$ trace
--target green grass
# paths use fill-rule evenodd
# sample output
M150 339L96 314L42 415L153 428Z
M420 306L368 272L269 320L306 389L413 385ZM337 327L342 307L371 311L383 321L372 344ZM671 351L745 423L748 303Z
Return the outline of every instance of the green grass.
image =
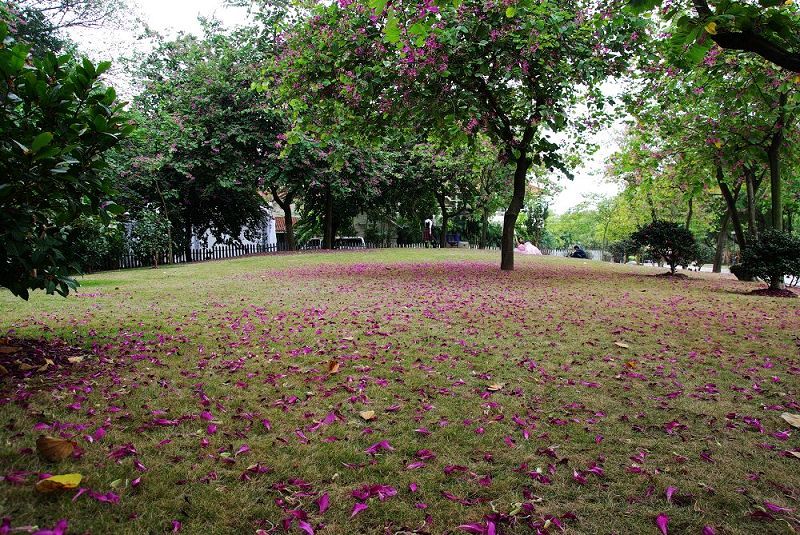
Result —
M12 525L52 526L60 518L68 519L71 533L162 533L181 521L184 533L248 533L279 526L297 510L318 533L462 533L457 525L482 522L494 512L502 533L532 533L552 516L561 518L567 533L656 533L655 516L668 514L670 533L698 533L708 524L721 533L790 533L799 528L800 460L781 452L800 449L800 429L783 442L771 434L790 428L779 416L784 411L800 413L800 301L744 295L755 285L706 274L679 281L653 277L654 270L552 258L518 258L515 273L500 273L495 254L452 250L396 250L359 253L280 255L175 267L102 273L84 278L78 294L65 299L36 294L28 303L0 293L0 319L15 336L58 337L93 350L84 363L27 379L0 383L0 475L21 471L31 473L22 485L0 480L0 516L10 517ZM119 494L118 504L101 503L85 494L72 503L73 491L44 497L32 488L38 474L81 472L86 489ZM84 455L58 464L43 462L34 451L38 423L60 423L56 434L77 439ZM396 497L368 499L368 508L351 519L353 491L369 483L396 487ZM436 454L421 469L405 469L421 448ZM770 513L774 520L753 517L767 502L796 510ZM139 454L114 461L108 452L131 443ZM583 485L572 477L595 462L602 466L604 475L587 474ZM370 456L363 451L384 439L395 449ZM315 501L323 492L330 496L331 508L321 515ZM83 437L104 425L107 435L93 444ZM209 435L203 411L212 412L218 432ZM269 467L270 472L241 477L255 463ZM547 485L530 477L538 467L552 482ZM151 425L155 417L180 421L176 426ZM339 417L334 423L313 429L330 412ZM339 374L326 374L330 359L340 361ZM377 419L366 423L358 413L374 409ZM679 488L671 504L664 495L670 485ZM764 433L745 422L746 417L760 420ZM664 426L673 420L681 424L670 435ZM226 459L245 443L251 451ZM125 483L139 477L142 484L133 489ZM459 497L470 506L446 498L443 492ZM494 383L504 384L499 392L486 391ZM445 474L449 464L467 468ZM646 452L643 464L630 458ZM134 458L148 469L136 471Z

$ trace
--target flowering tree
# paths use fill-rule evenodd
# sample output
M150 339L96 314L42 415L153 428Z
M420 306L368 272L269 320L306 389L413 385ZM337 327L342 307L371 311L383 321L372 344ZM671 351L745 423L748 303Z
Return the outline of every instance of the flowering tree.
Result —
M402 1L387 6L385 2L373 2L368 6L343 0L337 6L316 5L309 16L285 37L284 49L275 66L273 83L300 115L311 106L316 111L303 126L325 136L332 125L350 130L355 141L368 140L374 129L414 128L417 132L434 132L443 139L460 140L483 130L501 147L504 159L514 164L513 194L505 215L501 269L513 269L513 234L515 221L523 204L528 170L534 162L569 173L551 134L568 128L571 107L582 97L587 109L600 109L606 102L599 90L600 81L624 71L637 38L638 20L616 14L617 3L582 1L523 1L514 5L476 0L440 5ZM582 129L596 124L586 121L575 126Z
M636 12L648 11L658 7L660 15L674 22L673 31L668 34L671 42L685 50L690 58L700 61L713 44L726 49L737 50L756 54L775 65L794 72L800 72L800 41L797 34L800 29L800 12L793 0L762 0L757 2L745 0L679 0L675 1L655 0L630 0L630 4Z

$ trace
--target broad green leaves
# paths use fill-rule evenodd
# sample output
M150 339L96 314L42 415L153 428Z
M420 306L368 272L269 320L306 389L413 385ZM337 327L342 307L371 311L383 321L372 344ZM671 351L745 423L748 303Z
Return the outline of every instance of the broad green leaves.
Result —
M8 95L0 104L0 174L4 182L0 191L0 257L7 259L0 267L0 284L26 300L30 290L42 289L49 293L67 294L76 285L71 275L81 270L81 261L70 239L71 226L83 216L95 216L106 222L121 209L109 201L112 184L98 172L105 164L105 154L132 129L114 92L101 86L97 77L110 66L102 63L96 67L86 59L79 62L68 56L57 57L50 53L34 59L28 56L29 46L9 39L7 25L0 24L0 72L0 94Z

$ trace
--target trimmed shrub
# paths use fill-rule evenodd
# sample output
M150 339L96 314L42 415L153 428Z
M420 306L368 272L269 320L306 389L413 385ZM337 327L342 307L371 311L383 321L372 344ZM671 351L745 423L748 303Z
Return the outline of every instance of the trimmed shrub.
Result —
M786 232L771 230L766 230L760 234L759 239L743 251L741 265L744 270L768 283L770 289L782 289L784 285L784 276L796 277L800 275L800 238Z
M666 221L654 221L631 235L631 240L640 247L647 247L655 260L662 258L670 267L670 272L674 274L678 265L688 265L696 256L697 245L693 234L682 225Z

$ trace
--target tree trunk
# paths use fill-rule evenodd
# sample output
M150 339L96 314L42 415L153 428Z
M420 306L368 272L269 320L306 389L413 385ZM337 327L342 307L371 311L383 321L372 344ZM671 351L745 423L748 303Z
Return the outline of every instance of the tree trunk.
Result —
M482 213L481 226L481 230L479 240L479 249L485 249L487 244L488 228L488 210L484 209Z
M168 208L164 197L158 184L157 179L154 183L164 209L164 214L166 219L169 224L167 229L168 237L168 251L167 264L174 264L174 253L173 248L172 229L172 225Z
M447 226L449 219L449 217L446 211L447 210L443 210L442 217L442 227L440 233L440 248L444 248L448 246L446 236L447 230Z
M690 229L691 222L693 215L693 197L690 197L688 201L688 211L685 223L685 229L688 230Z
M323 222L324 231L322 249L332 249L334 241L333 232L333 204L331 188L330 184L327 184L325 188L325 202Z
M728 228L730 221L730 209L727 209L720 225L720 230L717 238L717 242L712 271L714 273L721 273L721 268L725 245L726 245L728 232Z
M770 185L772 216L771 218L772 228L779 231L783 231L783 209L782 190L780 164L780 152L784 139L784 132L785 108L788 98L786 93L780 95L779 105L782 109L777 121L770 146L767 152L769 161L770 175Z
M524 203L526 186L527 172L532 162L527 156L526 152L523 148L520 152L514 175L513 190L512 197L508 208L505 213L504 218L501 252L501 270L510 271L514 269L514 251L515 247L514 240L515 225L520 211Z
M296 249L295 240L293 229L293 220L292 216L291 205L287 202L287 206L284 210L285 239L286 247L287 251L293 251Z
M184 248L184 252L186 259L186 263L192 262L192 226L191 221L187 220L184 224L185 240Z
M717 166L717 180L724 198L726 202L731 215L731 219L738 244L741 250L745 249L747 243L736 207L736 197L731 193L730 189L725 181L721 166Z
M755 195L755 190L753 180L753 173L749 170L745 170L745 179L747 194L747 207L748 227L749 225L748 234L753 241L757 240L758 236L758 230L756 220Z

